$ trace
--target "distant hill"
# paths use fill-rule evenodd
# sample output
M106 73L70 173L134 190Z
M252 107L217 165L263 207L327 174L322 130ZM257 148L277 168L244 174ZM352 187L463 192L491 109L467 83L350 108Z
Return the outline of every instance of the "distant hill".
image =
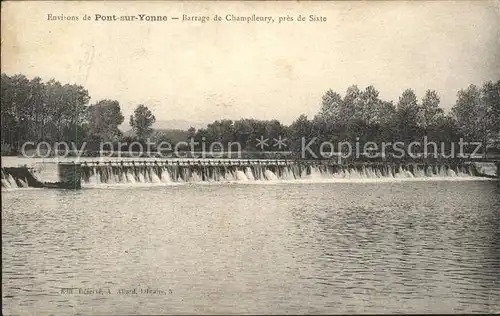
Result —
M158 130L183 130L187 131L191 126L197 129L204 128L207 124L200 123L183 120L157 120L153 125L153 129ZM129 131L132 127L128 124L128 120L118 127L123 131L121 132Z

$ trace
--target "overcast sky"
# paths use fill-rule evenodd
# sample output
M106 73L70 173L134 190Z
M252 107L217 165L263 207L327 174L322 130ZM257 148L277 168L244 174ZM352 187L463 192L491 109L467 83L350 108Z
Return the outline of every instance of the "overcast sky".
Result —
M213 2L187 3L165 2L144 3L126 2L71 2L36 2L2 3L2 72L9 74L22 73L30 77L39 76L46 80L54 78L64 83L82 83L89 91L93 102L105 98L118 99L127 118L137 104L144 103L152 109L158 120L182 119L195 122L208 122L222 118L238 119L244 117L267 119L276 118L287 124L303 113L312 116L317 113L322 94L329 88L342 94L352 83L361 86L374 85L380 92L382 98L396 101L405 88L414 88L420 98L427 89L436 89L442 97L442 107L448 108L454 103L457 91L472 83L481 84L486 80L500 80L500 6L498 1L394 2L268 2ZM262 22L240 23L230 22L208 23L175 21L159 22L123 22L47 21L48 13L81 16L85 14L133 15L142 14L175 16L190 15L256 15L291 16L315 14L327 17L327 22L282 23L266 24Z

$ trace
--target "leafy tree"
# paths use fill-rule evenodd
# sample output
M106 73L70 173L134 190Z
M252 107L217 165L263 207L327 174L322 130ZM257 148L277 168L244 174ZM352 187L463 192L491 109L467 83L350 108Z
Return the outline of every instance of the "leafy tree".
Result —
M17 146L19 135L17 132L19 124L19 111L17 103L17 92L18 88L15 81L15 78L2 73L1 78L1 86L0 84L1 92L1 134L2 144L8 144ZM28 80L23 76L23 82Z
M188 130L188 139L191 139L195 137L196 133L196 128L195 128L191 126Z
M247 119L242 119L234 122L234 126L235 138L239 141L241 145L243 150L249 150L255 148L250 148L253 146L254 140L257 136L254 132L255 120Z
M435 126L442 117L444 113L443 109L439 107L440 99L436 91L427 90L425 95L422 101L420 123L420 125L425 129Z
M124 121L124 117L121 112L119 102L115 100L106 99L100 101L95 104L90 106L88 110L89 128L89 133L98 137L100 140L105 141L116 140L117 137L121 137L122 134L118 127Z
M362 109L362 93L360 89L359 89L357 85L351 85L347 90L343 101L339 119L345 122L349 122L353 119L361 119L362 117L360 109Z
M152 126L156 119L150 110L144 105L141 104L134 110L134 114L130 116L130 124L136 133L138 138L143 139L149 136L152 132Z
M394 122L396 112L396 108L392 101L381 101L379 105L378 112L378 123L382 125L389 125Z
M358 105L357 111L359 112L359 118L363 121L368 125L373 123L377 123L379 119L378 114L381 101L379 98L379 92L372 86L368 86L361 94L361 99Z
M469 141L477 141L478 139L482 140L483 138L481 125L484 124L486 117L486 109L481 102L481 91L476 85L470 85L468 88L460 90L457 95L457 100L452 109L452 113L455 119L459 132Z
M221 142L222 144L226 144L229 142L233 141L234 132L233 121L224 119L222 120L217 120L207 126L208 134L208 139L210 143L217 142Z
M308 143L313 137L317 139L316 144L308 148L319 153L319 143L326 141L337 143L343 141L359 141L361 146L365 141L386 142L422 140L423 135L436 142L457 142L462 136L467 141L482 141L485 149L487 143L496 143L500 147L500 81L486 82L480 87L472 85L458 92L457 100L450 113L446 113L440 106L440 99L437 91L427 90L420 103L412 89L405 90L396 104L380 98L379 91L372 86L361 89L355 85L350 86L343 97L329 88L322 97L320 110L311 121L303 114L287 127L277 120L242 119L234 121L225 119L215 121L204 128L198 130L191 128L187 131L175 130L153 131L154 116L146 106L140 104L130 117L130 124L138 137L127 139L144 142L147 137L152 136L156 142L193 139L199 143L221 142L225 145L229 142L239 142L245 151L261 151L255 146L261 137L269 139L267 150L280 150L273 145L272 138L287 138L288 147L281 150L291 150L296 154L300 153L302 137ZM1 73L1 136L2 148L18 148L26 141L71 141L80 143L85 140L116 141L118 137L122 137L118 127L124 120L118 101L106 99L89 106L90 95L82 86L61 83L53 79L45 82L39 77L29 79L21 74L11 76Z
M307 116L304 113L291 124L290 129L290 135L291 143L290 148L293 152L296 157L299 158L301 157L302 144L303 140L306 145L315 137L313 131L314 127L312 122L308 120ZM314 153L318 151L317 145L313 144L312 146L309 146ZM310 153L306 152L307 157L309 157Z
M322 120L331 122L333 124L337 123L341 119L340 116L343 104L342 96L330 89L322 96L322 103L320 111L318 117Z
M171 142L171 140L166 132L161 130L156 130L158 131L154 131L151 136L153 142L157 143L158 144L162 142Z
M482 91L481 101L486 110L487 116L485 120L485 125L488 127L485 129L486 137L490 142L498 148L500 148L500 79L496 83L490 81L483 84Z
M52 79L45 83L38 76L30 80L21 74L10 76L2 73L1 78L2 136L2 142L11 144L15 147L20 147L25 141L39 141L43 140L56 141L68 140L65 133L69 130L78 130L77 126L82 127L85 120L85 114L90 98L87 91L82 86L65 84L64 85Z
M403 141L407 144L415 140L418 136L419 126L418 124L421 113L420 108L417 102L417 97L412 89L406 89L400 97L397 105L395 118L397 123L397 131L399 135L399 141Z

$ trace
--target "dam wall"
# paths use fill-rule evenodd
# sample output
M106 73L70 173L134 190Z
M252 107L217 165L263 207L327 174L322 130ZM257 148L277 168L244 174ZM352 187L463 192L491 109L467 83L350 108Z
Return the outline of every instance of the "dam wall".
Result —
M34 169L26 166L14 167L1 167L1 178L2 188L21 188L25 187L40 188L81 189L81 164L66 163L58 164L58 175L59 181L55 182L44 182L35 171Z
M162 162L86 164L82 163L82 183L97 184L144 183L222 182L226 181L261 181L315 179L352 179L369 178L373 179L382 178L421 178L444 177L476 177L489 176L483 170L479 170L475 164L469 163L445 164L428 164L406 163L397 164L379 163L364 163L340 165L336 164L310 162L274 161L255 163L250 163L243 161L226 163L169 163Z
M27 167L1 167L1 182L3 188L17 188L28 187L41 188L45 186L42 181L36 177L32 169Z
M58 165L58 174L60 186L64 186L66 188L81 189L81 164L67 163L62 163Z
M78 189L87 185L104 184L108 185L144 183L161 184L210 182L287 181L299 180L374 179L449 178L493 178L498 179L499 169L497 163L460 162L448 163L386 163L382 162L339 164L317 161L281 161L277 160L255 161L236 160L232 161L139 161L126 162L122 161L105 162L61 163L57 167L59 182L43 182L39 175L28 167L22 167L2 168L2 187L9 188L21 188L21 187Z

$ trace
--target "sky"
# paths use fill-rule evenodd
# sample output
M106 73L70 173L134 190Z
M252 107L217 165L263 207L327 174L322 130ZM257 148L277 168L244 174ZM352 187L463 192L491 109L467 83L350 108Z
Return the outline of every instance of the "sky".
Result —
M93 102L107 98L118 100L125 116L129 116L138 104L146 104L159 120L186 120L192 122L207 123L220 118L238 119L242 118L277 119L288 125L302 113L312 117L318 112L322 95L329 88L343 95L350 85L356 84L361 88L372 85L379 90L381 98L396 101L405 89L412 87L421 98L427 89L439 91L442 107L448 109L455 103L457 91L471 84L481 85L484 81L500 79L500 1L417 1L257 2L62 2L7 2L1 3L2 72L10 75L20 73L30 78L38 76L47 82L51 77L64 83L82 84L89 92ZM102 22L81 20L85 13L93 18L95 14L110 15L166 15L167 22ZM245 23L224 21L226 14L273 16L276 23L255 22ZM278 23L278 16L297 18L299 14L307 17L312 14L325 17L327 22L298 22ZM182 21L182 14L212 16L217 14L224 18L221 22ZM80 17L78 21L48 21L48 14Z

